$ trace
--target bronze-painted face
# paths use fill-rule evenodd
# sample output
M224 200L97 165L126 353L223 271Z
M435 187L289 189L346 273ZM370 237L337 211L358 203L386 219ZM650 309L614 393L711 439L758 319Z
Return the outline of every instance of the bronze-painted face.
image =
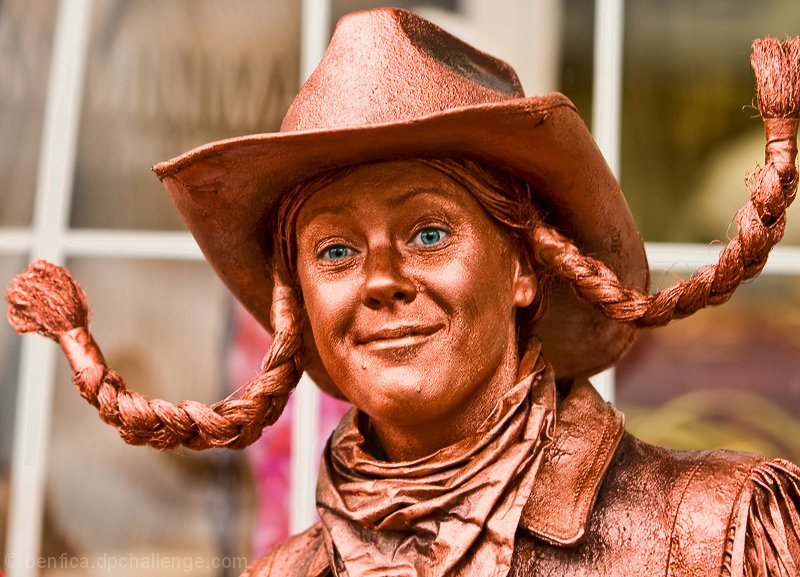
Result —
M522 269L516 249L469 192L436 169L411 160L364 165L314 193L299 210L296 232L298 249L297 270L307 312L322 362L341 391L370 417L390 459L406 459L424 455L459 439L483 420L496 401L514 382L517 366L515 310L532 302L536 280Z

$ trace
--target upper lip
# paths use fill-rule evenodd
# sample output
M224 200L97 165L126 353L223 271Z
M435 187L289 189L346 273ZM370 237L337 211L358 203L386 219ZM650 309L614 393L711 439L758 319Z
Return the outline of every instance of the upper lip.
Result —
M357 333L355 340L357 344L363 344L375 341L383 340L396 339L411 336L432 334L443 327L439 324L400 324L373 328Z

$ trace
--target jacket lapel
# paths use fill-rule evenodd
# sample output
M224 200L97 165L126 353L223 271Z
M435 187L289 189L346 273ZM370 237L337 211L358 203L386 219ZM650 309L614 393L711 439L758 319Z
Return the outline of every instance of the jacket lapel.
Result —
M569 395L559 406L556 419L555 438L545 452L532 493L523 510L520 525L538 537L552 544L565 546L575 544L582 539L603 478L624 432L624 419L622 414L603 400L586 379L577 379L573 385Z

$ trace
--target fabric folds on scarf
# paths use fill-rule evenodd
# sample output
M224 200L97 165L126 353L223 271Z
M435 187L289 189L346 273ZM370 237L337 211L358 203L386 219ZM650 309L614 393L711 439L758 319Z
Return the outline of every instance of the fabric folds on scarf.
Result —
M555 388L552 369L540 356L538 346L528 352L521 365L521 376L474 434L429 456L410 462L384 462L371 455L359 425L367 419L355 408L344 418L326 447L317 488L317 501L329 556L339 577L391 576L396 577L447 577L460 575L505 576L509 572L514 546L514 538L522 510L529 497L543 452L553 433L555 406Z

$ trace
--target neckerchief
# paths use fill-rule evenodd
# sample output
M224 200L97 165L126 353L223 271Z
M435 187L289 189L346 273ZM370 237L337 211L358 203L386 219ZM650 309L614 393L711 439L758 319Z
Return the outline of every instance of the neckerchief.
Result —
M333 570L341 577L453 577L459 575L506 576L510 568L515 535L523 507L529 498L545 447L552 435L555 416L555 388L552 369L540 356L538 343L523 358L517 383L502 397L488 417L474 434L419 460L403 462L384 462L371 455L359 424L367 420L355 407L343 419L326 446L317 487L317 503L323 527L326 548Z

